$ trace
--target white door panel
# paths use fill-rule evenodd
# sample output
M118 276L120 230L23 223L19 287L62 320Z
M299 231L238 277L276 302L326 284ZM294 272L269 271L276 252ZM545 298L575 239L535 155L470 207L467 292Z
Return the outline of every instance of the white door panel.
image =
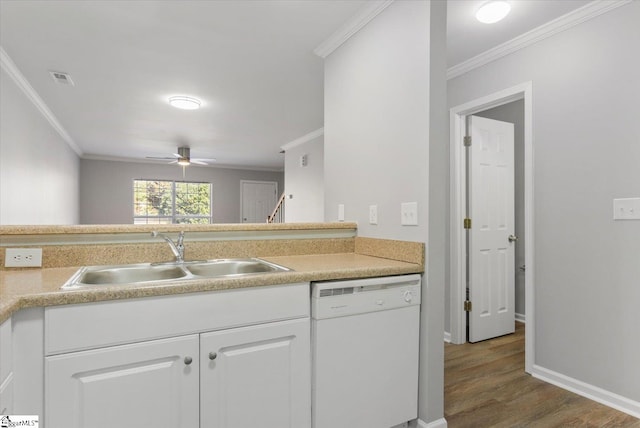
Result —
M241 181L241 201L242 205L241 209L241 223L262 223L266 222L267 218L273 211L276 205L278 199L276 182Z
M509 123L473 116L470 120L472 142L469 161L470 186L469 191L469 212L472 223L469 239L469 290L472 307L469 317L469 342L475 342L514 332L515 278L514 265L515 243L509 241L509 236L515 233L514 216L514 125Z

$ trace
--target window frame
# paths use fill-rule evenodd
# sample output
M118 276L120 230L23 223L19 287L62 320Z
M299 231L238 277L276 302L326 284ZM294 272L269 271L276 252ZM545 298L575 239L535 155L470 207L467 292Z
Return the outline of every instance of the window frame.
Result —
M179 219L203 219L208 220L206 224L212 224L213 222L213 184L210 182L181 180L159 179L153 179L137 178L133 180L132 186L133 224L205 224L206 223L178 223ZM138 182L147 182L170 183L171 199L171 215L136 215L136 191ZM177 188L177 183L193 184L200 185L209 185L209 215L185 215L177 214L176 210Z

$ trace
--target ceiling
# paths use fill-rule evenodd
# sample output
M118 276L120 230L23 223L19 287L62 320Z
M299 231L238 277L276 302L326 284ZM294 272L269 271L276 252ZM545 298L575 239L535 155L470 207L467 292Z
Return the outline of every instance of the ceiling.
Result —
M344 0L248 1L241 0L63 1L0 0L0 45L52 112L80 150L82 156L92 158L119 158L144 160L146 156L167 156L176 152L178 146L190 146L192 157L218 159L214 165L277 170L283 170L282 146L323 127L323 60L312 51L363 8L369 6L367 1ZM473 12L486 0L456 0L448 2L448 65L453 66L585 4L590 1L511 0L512 12L504 21L493 25L480 24L473 19ZM167 100L171 95L188 95L202 99L203 107L195 111L178 110L168 105ZM76 86L55 83L48 71L69 72Z

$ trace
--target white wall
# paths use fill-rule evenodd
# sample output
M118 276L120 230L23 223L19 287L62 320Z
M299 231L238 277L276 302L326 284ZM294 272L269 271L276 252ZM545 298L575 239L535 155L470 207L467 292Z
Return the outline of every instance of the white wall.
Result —
M0 74L1 95L0 120L0 225L31 224L77 224L79 213L78 190L79 158L54 129L6 72L3 68Z
M441 89L439 102L442 112L440 116L445 117L444 38L445 7L443 2L411 1L396 1L325 59L325 220L336 221L338 204L345 204L346 221L357 221L359 236L426 242L430 251L427 239L431 225L429 214L430 146L430 125L442 131L440 145L446 145L446 122L443 117L440 124L430 124L430 85L437 83ZM427 423L443 417L443 368L442 347L444 298L442 281L431 282L432 276L424 277L421 338L419 418ZM439 80L430 82L430 14L433 5L441 25L437 26L441 60ZM419 209L419 226L400 226L400 206L401 202L417 202ZM444 239L442 235L433 257L440 256L440 266L435 266L437 272L444 272ZM369 205L378 205L378 225L368 225ZM437 218L444 222L444 210ZM435 261L430 255L428 263Z
M288 195L285 201L285 222L324 222L324 137L320 136L310 141L286 150L285 154L284 191ZM303 167L299 164L301 155L307 155L307 166Z
M169 164L141 163L82 159L80 167L80 220L82 224L131 224L133 220L133 179L157 179L211 182L213 186L213 223L240 223L240 180L271 181L278 182L278 191L281 192L283 185L283 172L275 172L193 166L187 167L184 179L181 167Z
M532 81L533 105L535 284L535 365L633 400L640 406L640 343L637 339L640 322L640 221L612 221L612 198L640 197L640 78L640 1L625 5L452 80L448 84L449 106L453 107L526 81Z

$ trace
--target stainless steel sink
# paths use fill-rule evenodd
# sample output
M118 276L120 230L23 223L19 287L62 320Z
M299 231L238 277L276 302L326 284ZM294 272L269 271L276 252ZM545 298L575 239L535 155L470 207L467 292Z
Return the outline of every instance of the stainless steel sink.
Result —
M204 261L160 264L140 264L105 266L92 266L80 268L61 288L65 289L72 289L101 286L145 283L150 282L160 282L164 283L179 280L190 280L208 278L249 275L254 274L290 271L289 269L257 258L249 258L245 259L220 259Z
M190 263L185 264L185 268L194 275L205 277L212 277L261 273L289 271L289 269L258 259L221 259L204 262L190 264Z

